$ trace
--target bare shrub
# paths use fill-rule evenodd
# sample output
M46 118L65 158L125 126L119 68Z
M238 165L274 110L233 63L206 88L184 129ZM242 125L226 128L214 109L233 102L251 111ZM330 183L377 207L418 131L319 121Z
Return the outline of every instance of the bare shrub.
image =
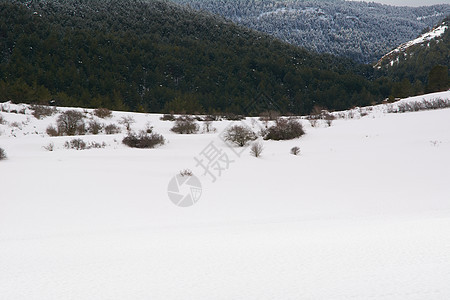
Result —
M122 143L130 147L135 148L153 148L158 145L162 145L166 142L163 136L159 134L155 133L148 134L144 131L142 131L137 135L133 133L129 133L122 141Z
M267 133L263 139L270 140L288 140L300 137L305 133L302 125L299 120L293 119L285 119L281 118L277 120L276 124L268 128Z
M89 133L96 135L100 133L100 132L103 128L103 124L102 124L99 122L94 120L89 122L88 129Z
M220 115L216 114L209 114L211 115L207 115L204 117L204 121L220 121L221 119Z
M78 135L85 135L87 131L86 126L86 125L83 120L83 122L82 122L77 126L76 133Z
M119 124L121 124L125 126L126 130L130 132L131 130L131 125L135 123L136 122L134 118L131 116L123 116L119 122Z
M266 128L268 127L269 121L275 121L280 117L280 113L276 111L271 110L269 111L261 112L259 120L263 122Z
M319 120L317 119L309 119L309 121L312 127L317 127L319 123Z
M49 145L43 146L44 149L51 152L54 151L54 144L52 143L47 144Z
M66 141L64 145L65 148L68 149L83 150L87 149L87 144L81 139L73 139L70 141Z
M335 120L335 116L331 115L333 114L328 114L328 113L324 115L324 119L326 123L329 127L332 125L333 120Z
M182 116L178 118L177 118L175 123L171 130L172 131L176 133L183 134L193 134L198 132L199 130L199 126L192 117L186 116Z
M87 143L81 139L73 139L70 141L66 141L64 145L65 148L68 149L83 150L95 148L104 148L106 147L106 143L105 142L101 143L95 142L91 142Z
M180 171L180 175L183 177L188 176L193 176L193 174L192 170L188 169L185 169Z
M32 114L35 118L40 119L50 116L51 116L57 112L56 108L48 106L42 105L34 105L30 108L33 110Z
M250 151L251 155L255 157L259 157L261 154L263 150L263 144L259 142L254 142L251 146Z
M224 119L232 121L240 121L246 118L242 115L238 115L233 113L226 113L228 114L224 114L223 117Z
M52 137L59 136L58 130L53 126L51 125L49 125L46 130L46 132L48 135Z
M240 147L246 146L245 145L249 142L255 140L257 137L255 133L249 128L245 126L238 125L234 125L227 129L223 136L225 140L233 143Z
M0 148L0 160L5 160L7 157L5 150L2 148Z
M106 108L98 108L93 111L94 115L100 118L108 118L112 116L112 111Z
M208 120L207 120L203 122L203 132L208 133L212 132L216 132L216 128L212 126L212 121Z
M106 143L104 142L100 143L96 142L90 142L88 145L88 149L95 148L104 148L106 147Z
M58 117L57 122L58 131L59 135L66 135L71 136L79 134L84 134L85 132L84 118L83 113L75 110L69 110L64 112Z
M20 129L22 129L22 124L18 122L14 122L10 123L10 126L13 127Z
M0 113L0 125L6 124L6 121L2 115Z
M106 126L105 125L104 131L105 129L105 133L109 135L110 134L117 134L121 132L121 131L120 127L114 124L110 124Z
M160 116L160 120L165 121L175 121L176 117L172 114L164 114L161 118Z
M294 155L299 155L300 153L300 148L297 146L295 146L291 148L290 153Z

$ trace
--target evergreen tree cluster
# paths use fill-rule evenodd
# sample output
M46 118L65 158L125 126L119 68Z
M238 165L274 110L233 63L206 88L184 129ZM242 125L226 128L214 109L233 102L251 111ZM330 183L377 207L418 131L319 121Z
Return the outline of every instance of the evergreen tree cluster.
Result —
M380 61L378 65L378 76L386 76L390 78L395 82L392 88L392 95L396 97L406 97L419 94L447 90L450 86L449 78L450 54L450 31L448 27L450 27L450 17L448 17L436 26L447 27L446 31L440 36L431 40L416 44L403 51L396 52Z
M363 63L371 63L375 62L391 49L419 35L424 28L432 26L450 13L450 5L440 5L416 7L401 7L378 4L373 2L334 0L171 0L196 9L210 12L221 15L234 22L259 31L268 33L294 45L301 46L320 53L330 53L335 55L348 57Z
M270 97L281 111L307 115L317 105L331 109L344 109L357 105L361 106L380 101L390 94L390 82L385 79L373 80L374 71L370 66L356 64L351 60L324 54L315 54L278 40L268 35L238 26L220 17L199 13L169 2L134 0L80 0L26 1L0 0L0 101L35 103L53 103L63 106L106 107L111 109L156 112L222 112L245 113L245 109L262 93Z

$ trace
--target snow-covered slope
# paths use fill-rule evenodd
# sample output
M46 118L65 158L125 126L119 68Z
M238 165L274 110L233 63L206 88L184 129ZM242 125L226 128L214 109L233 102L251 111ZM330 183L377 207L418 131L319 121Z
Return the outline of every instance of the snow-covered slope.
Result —
M170 132L173 122L159 120L160 115L117 112L109 120L97 119L86 111L88 117L107 123L118 123L123 116L133 116L132 129L137 130L152 126L167 139L167 143L155 149L130 149L121 144L124 134L79 136L84 140L107 144L105 148L78 151L64 149L64 142L74 137L48 137L44 128L55 122L57 115L37 121L26 108L23 114L0 111L6 123L0 126L0 148L5 149L9 159L0 162L0 299L327 299L450 299L450 208L449 183L450 175L450 108L407 113L390 113L403 102L413 103L440 98L450 102L450 91L403 100L399 103L337 113L340 117L329 127L324 123L312 128L307 120L302 119L306 133L302 138L290 141L265 141L261 158L251 156L248 149L230 148L218 137L226 127L238 121L214 121L217 132L192 135L178 135ZM201 180L202 196L196 204L187 208L176 207L168 197L168 184L175 174L188 167ZM212 144L230 159L229 165L219 173L214 169L215 181L196 162ZM25 105L0 104L3 109L20 111ZM244 123L256 130L263 124L247 118ZM294 145L302 149L298 157L288 153ZM54 152L44 149L49 143L54 143Z
M402 44L396 48L384 55L378 62L375 66L376 68L380 68L387 62L388 65L391 66L396 62L398 62L400 55L404 55L408 50L411 47L415 45L422 44L426 45L432 40L441 37L448 28L448 24L445 22L437 26L430 31L425 33L421 35L417 38Z

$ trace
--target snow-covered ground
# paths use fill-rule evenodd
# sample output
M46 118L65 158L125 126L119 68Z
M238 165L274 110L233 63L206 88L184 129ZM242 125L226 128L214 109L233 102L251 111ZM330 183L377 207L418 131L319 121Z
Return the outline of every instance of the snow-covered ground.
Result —
M248 147L239 155L240 148L230 148L218 136L232 121L212 122L218 132L190 135L178 135L170 132L173 122L159 120L160 115L117 112L109 119L96 119L107 124L118 123L122 116L131 115L137 120L132 126L136 131L150 125L167 139L166 145L153 149L130 149L120 143L125 134L80 136L85 141L106 142L105 149L68 150L62 145L74 137L50 137L44 133L49 123L54 125L57 115L37 121L26 109L24 114L0 112L6 123L0 126L0 148L4 148L9 158L0 162L0 299L321 299L450 299L450 108L398 114L387 112L387 104L364 110L364 116L353 112L342 113L348 118L335 120L331 126L311 127L307 120L302 120L307 135L292 141L265 141L261 158L250 156ZM183 169L191 169L202 183L201 199L191 207L178 207L171 202L167 193L170 180ZM204 159L212 148L220 151L222 173L212 167L207 175L195 160ZM403 100L409 102L438 98L450 99L450 91ZM0 104L4 111L21 110L24 105ZM299 157L289 153L293 145L302 148ZM244 123L256 129L262 125L248 119ZM44 149L49 143L54 143L54 152Z

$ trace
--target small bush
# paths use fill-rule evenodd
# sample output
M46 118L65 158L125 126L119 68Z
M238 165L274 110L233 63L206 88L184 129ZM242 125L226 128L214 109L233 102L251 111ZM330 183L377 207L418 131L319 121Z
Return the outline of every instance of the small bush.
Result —
M284 119L280 118L275 125L268 128L267 133L264 139L269 140L288 140L300 137L305 133L303 129L302 125L298 120L294 119Z
M56 108L48 106L40 105L36 105L32 106L32 108L33 111L32 114L35 118L40 119L50 116L51 116L57 112Z
M246 146L245 145L249 142L255 140L257 137L255 133L249 128L245 126L238 125L234 125L227 129L223 136L225 140L233 143L240 147Z
M83 150L95 148L104 148L106 147L106 143L104 141L103 143L93 142L87 143L85 142L81 139L73 139L70 141L66 141L64 145L65 148L68 149Z
M75 110L69 110L64 112L59 116L57 120L58 134L61 135L73 136L74 135L81 135L85 133L85 129L84 118L83 113Z
M6 121L2 115L0 113L0 125L2 125L6 123Z
M94 115L100 118L108 118L112 116L112 111L106 108L98 108L93 111Z
M14 122L10 123L10 126L13 127L20 129L22 129L22 124L18 122Z
M125 126L126 130L130 132L131 130L131 125L135 123L136 122L134 118L131 116L123 116L119 122L121 124Z
M245 116L241 115L238 115L231 113L227 114L226 113L223 117L224 119L232 121L240 121L245 119Z
M299 155L300 153L300 148L297 146L295 146L291 148L290 153L294 155Z
M158 145L163 145L165 142L164 137L161 135L156 133L148 134L144 131L137 135L133 133L129 133L122 141L122 143L130 147L135 148L153 148Z
M0 160L3 160L7 158L5 150L2 148L0 148Z
M121 131L120 127L114 124L110 124L106 126L105 125L104 131L105 129L105 133L109 135L110 134L117 134L121 132Z
M175 121L176 117L172 114L164 114L161 118L160 116L160 120L165 121Z
M94 120L89 122L88 129L89 133L95 135L99 134L103 127L104 126L100 123Z
M49 125L46 130L46 132L48 135L52 137L59 136L58 130L53 126L51 125Z
M92 142L88 144L88 149L95 148L104 148L106 147L106 143L104 142L100 143L96 142Z
M263 144L259 142L256 142L252 144L250 150L251 155L255 157L259 157L261 154L263 150Z
M180 171L180 175L183 177L188 176L193 176L193 172L189 169L185 169Z
M54 151L54 145L53 143L49 143L47 146L43 146L44 149L51 152L52 151Z
M319 123L319 120L317 119L309 119L309 121L312 127L317 127Z
M325 114L324 117L324 119L326 123L329 127L332 125L333 120L335 120L335 116L331 114Z
M66 141L64 145L65 148L67 149L84 150L87 148L87 144L81 139L73 139L70 141Z
M212 121L211 121L207 120L209 121L204 121L203 124L203 132L205 133L216 132L216 128L212 126Z
M199 125L197 124L196 123L194 119L188 116L184 116L176 119L176 121L174 125L171 129L173 132L181 134L193 134L198 132L199 130Z

